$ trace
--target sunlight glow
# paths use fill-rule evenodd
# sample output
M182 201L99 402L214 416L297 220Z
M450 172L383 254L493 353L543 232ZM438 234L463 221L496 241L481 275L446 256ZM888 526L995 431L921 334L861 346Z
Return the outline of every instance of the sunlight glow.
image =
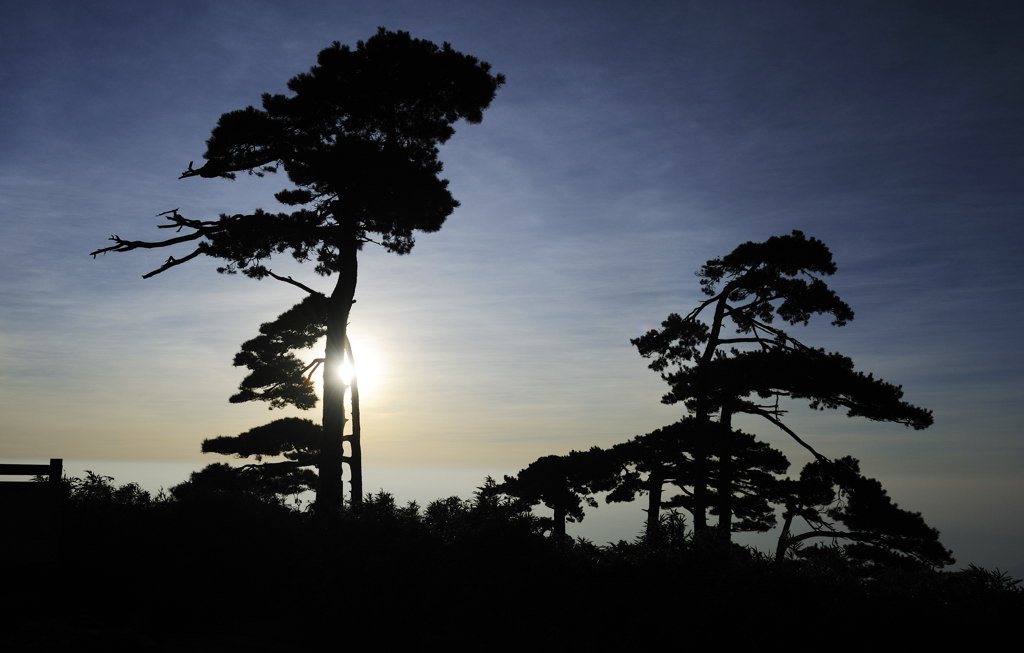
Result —
M361 398L365 399L373 394L381 380L383 368L382 360L372 342L364 338L350 336L355 364L355 369ZM350 362L346 360L339 370L342 381L347 385L351 384L353 376L353 368Z
M350 361L347 358L339 370L338 374L342 381L347 385L351 384L355 371Z

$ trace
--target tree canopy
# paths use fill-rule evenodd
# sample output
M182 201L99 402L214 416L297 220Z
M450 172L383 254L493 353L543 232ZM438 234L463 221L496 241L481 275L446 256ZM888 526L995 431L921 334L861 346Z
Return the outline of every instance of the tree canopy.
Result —
M784 524L780 534L776 557L781 560L787 553L814 555L798 548L804 542L815 538L848 542L842 547L847 556L871 563L907 562L929 566L942 566L954 563L951 552L941 545L938 531L926 524L921 514L900 508L888 495L880 482L861 474L859 461L850 455L832 461L818 460L808 463L801 472L799 479L783 484ZM791 532L795 518L801 518L811 529L799 534Z
M614 472L616 463L605 450L595 447L587 451L572 451L565 456L551 455L541 457L513 476L505 475L504 482L497 487L503 493L532 506L542 503L553 511L552 524L552 534L556 539L566 538L565 521L576 522L582 521L585 515L583 505L598 507L592 495L601 490L606 483L605 479Z
M289 405L308 410L316 405L317 399L310 377L322 359L317 359L312 363L305 363L296 356L296 350L309 350L325 335L328 303L322 294L311 294L273 321L260 325L259 335L243 343L233 362L235 366L245 366L251 371L240 384L238 393L228 399L233 403L259 400L268 402L271 407L279 408Z

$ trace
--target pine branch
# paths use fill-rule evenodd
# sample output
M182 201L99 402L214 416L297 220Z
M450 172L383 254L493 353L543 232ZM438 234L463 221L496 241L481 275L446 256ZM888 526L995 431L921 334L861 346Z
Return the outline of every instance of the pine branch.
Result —
M322 363L326 362L324 358L315 358L301 370L299 374L304 374L307 382L311 383L313 375Z
M726 344L749 343L756 343L765 344L765 339L758 337L750 337L748 338L730 338L718 339L717 342L719 344Z
M199 232L162 241L136 241L126 240L115 234L108 239L116 244L114 245L98 249L89 254L94 258L99 254L104 254L108 252L125 252L137 249L151 249L164 247L180 243L199 239L206 234Z
M194 229L191 233L160 241L146 241L126 240L115 234L107 240L114 241L114 245L98 249L89 254L93 257L110 252L126 252L138 249L156 249L197 240L222 229L220 222L216 222L193 220L180 215L177 208L159 213L156 217L164 217L171 223L158 225L157 228L180 230L184 228ZM160 267L144 275L143 278L149 278L169 269L193 259L207 251L205 243L201 243L195 250L186 256L179 259L172 256Z
M792 437L795 441L814 455L816 459L825 462L831 462L828 458L819 453L782 422L769 412L759 408L752 404L747 403L737 406L737 411L762 416Z
M180 265L200 255L205 251L204 247L201 245L190 254L180 259L176 259L172 256L167 259L163 266L148 273L143 275L144 279L149 278L178 265Z
M299 282L294 280L291 276L287 277L283 277L268 269L266 271L269 276L279 281L293 285L305 291L311 295L321 295L323 294Z
M297 469L305 467L309 467L315 465L315 461L304 462L300 461L270 461L258 463L250 463L238 466L236 469L241 470L253 470L257 471L275 468L290 468Z
M722 299L725 295L725 291L722 292L706 300L689 312L683 321L688 321L695 320L700 313L708 306Z

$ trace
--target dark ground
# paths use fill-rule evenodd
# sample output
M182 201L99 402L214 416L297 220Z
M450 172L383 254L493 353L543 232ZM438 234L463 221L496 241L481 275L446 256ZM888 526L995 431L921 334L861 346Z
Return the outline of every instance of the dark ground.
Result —
M738 644L803 643L842 650L879 642L944 643L962 635L977 643L1004 633L1024 617L1024 596L1011 581L985 569L946 573L918 569L876 568L870 571L834 560L777 565L746 549L703 551L686 544L654 550L633 543L601 548L584 543L553 543L522 517L464 506L439 518L382 502L330 524L257 501L229 500L67 505L59 525L41 523L30 529L8 528L2 541L6 571L3 585L4 651L308 651L359 646L379 650L437 645L456 650L597 650L678 647L701 642L729 648Z

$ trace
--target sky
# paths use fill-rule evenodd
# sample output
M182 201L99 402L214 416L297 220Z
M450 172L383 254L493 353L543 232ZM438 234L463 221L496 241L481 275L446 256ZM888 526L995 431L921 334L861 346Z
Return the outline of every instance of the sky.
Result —
M480 125L461 124L440 155L459 207L438 233L422 234L408 257L365 248L350 331L362 369L363 463L367 489L399 477L421 501L457 493L467 497L485 477L514 473L540 456L614 444L673 422L684 409L659 403L667 387L628 342L675 312L685 313L701 299L695 270L741 243L799 230L828 244L839 268L829 283L857 314L845 328L816 322L791 330L803 342L849 355L861 369L903 386L907 401L934 410L935 424L922 432L793 407L788 424L827 456L854 455L902 507L921 512L961 562L1024 571L1022 355L1024 204L1024 7L1017 2L589 1L77 2L3 2L0 54L0 458L163 463L195 468L220 460L198 453L202 438L239 433L278 417L319 415L226 402L246 372L230 364L239 345L303 296L290 285L216 274L216 261L199 259L144 281L173 251L88 256L111 236L158 240L157 213L171 209L198 218L276 207L272 194L288 185L284 178L177 179L190 161L199 161L219 115L254 103L315 63L316 53L334 41L352 45L383 27L439 42L488 62L507 78ZM779 432L753 423L749 429L790 455L793 475L809 460ZM271 267L319 289L331 287L308 268L283 259ZM635 504L622 534L634 536L644 517ZM580 526L602 523L603 505Z

